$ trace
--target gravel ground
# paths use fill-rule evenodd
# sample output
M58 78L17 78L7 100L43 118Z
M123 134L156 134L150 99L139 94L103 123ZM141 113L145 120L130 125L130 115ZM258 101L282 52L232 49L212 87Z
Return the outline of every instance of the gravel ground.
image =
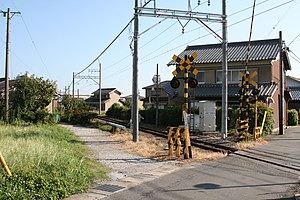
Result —
M77 126L69 125L62 125L62 126L71 130L75 135L79 136L82 141L91 149L93 158L112 170L108 175L112 179L100 184L116 184L125 188L141 183L145 181L153 180L153 179L171 172L179 168L178 164L181 164L176 161L156 161L138 156L130 153L121 146L120 142L114 141L108 137L111 133L92 128L81 127ZM102 191L96 191L93 189L91 189L86 193L72 196L68 198L68 200L89 199L100 199L110 194Z

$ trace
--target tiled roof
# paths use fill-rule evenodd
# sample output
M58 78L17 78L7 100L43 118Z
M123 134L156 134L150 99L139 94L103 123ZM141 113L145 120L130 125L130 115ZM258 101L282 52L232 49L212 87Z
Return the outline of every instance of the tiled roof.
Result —
M163 88L164 86L165 85L169 83L171 81L163 81L158 84L158 88ZM155 84L151 84L153 85L146 86L141 89L152 89L150 88L155 87Z
M179 57L183 59L185 55L192 55L195 51L198 56L193 62L197 64L198 63L206 64L211 63L222 63L222 44L220 43L218 44L199 45L191 46L187 46L183 52L179 54ZM278 54L279 50L279 39L270 39L268 40L263 40L251 41L251 44L249 57L249 61L274 60ZM228 62L233 62L246 61L246 57L248 42L244 41L242 42L236 42L228 43ZM174 65L175 63L174 61L170 61L167 65Z
M121 92L119 91L115 88L101 88L101 94L103 95L108 94L114 91L120 95L121 95ZM94 95L99 94L99 89L93 92Z
M195 93L193 94L197 97L220 97L221 99L222 93L222 84L199 84L194 90ZM274 93L277 88L277 84L276 83L272 83L270 84L263 84L259 86L260 88L259 96L270 97L272 97ZM240 88L238 85L239 84L229 84L228 87L228 97L238 97L238 95ZM250 94L251 92L251 87L250 89Z
M299 101L300 99L300 87L289 87L289 90L291 94L292 98L291 100Z

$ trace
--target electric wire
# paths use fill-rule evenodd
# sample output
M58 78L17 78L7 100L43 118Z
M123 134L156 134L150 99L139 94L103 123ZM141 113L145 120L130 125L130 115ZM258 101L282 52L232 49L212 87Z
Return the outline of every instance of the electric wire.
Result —
M271 31L264 37L268 38L269 36L277 26L282 20L289 12L290 9L295 7L295 6L293 3L285 12L275 24L272 28ZM299 2L294 2L297 3Z
M210 33L207 34L202 36L200 36L194 39L179 45L175 47L164 52L158 54L142 62L139 63L142 64L143 64L162 55L169 53L169 52L177 49L182 47L182 46L186 45L203 38L208 36L212 34ZM283 6L296 0L291 0L284 3L280 4L268 9L258 13L253 16L259 16L263 14L278 8ZM182 34L178 36L174 38L173 38L168 42L151 52L141 59L141 61L148 57L154 53L158 50L166 46L175 40L179 38ZM228 25L228 27L231 27L243 22L253 17L251 16L249 17L247 17L232 24ZM125 70L120 69L122 70L122 71L123 72L128 70L130 65L128 65L122 69L127 69ZM115 73L110 76L111 77L118 75ZM215 32L218 32L222 30L223 29L219 29ZM109 78L107 75L104 79ZM262 3L269 1L270 0L267 0ZM250 7L247 9L251 8L253 7ZM121 71L118 72L122 73L121 72ZM240 12L235 12L238 13ZM257 5L259 5L258 3ZM230 16L232 16L231 14Z
M250 27L249 36L247 50L246 58L245 71L249 70L248 69L249 58L251 43L251 39L253 27L254 18L255 14L254 15L255 11L256 0L253 1L253 6L251 19L251 23Z
M289 44L288 46L289 46L300 36L300 32Z
M128 27L134 19L134 16L128 23L121 31L112 41L97 57L88 65L86 67L76 74L77 75L83 72L87 69L99 59L110 47L119 37Z
M50 73L49 72L48 68L45 62L38 49L36 45L30 32L28 27L22 14L20 12L21 19L24 25L28 35L39 58L47 73L50 78L53 79ZM18 9L14 1L12 0L12 2L15 8L18 10Z
M296 62L300 63L300 60L291 55L288 55L296 61Z
M293 51L289 50L289 53L292 53L292 55L290 55L294 60L297 61L298 63L300 63L300 58ZM293 55L293 56L292 55ZM295 57L294 56L295 56Z

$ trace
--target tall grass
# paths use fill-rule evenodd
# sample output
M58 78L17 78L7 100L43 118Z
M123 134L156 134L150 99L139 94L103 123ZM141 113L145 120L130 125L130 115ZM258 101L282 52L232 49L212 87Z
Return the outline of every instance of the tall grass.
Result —
M12 173L12 177L8 177L3 169L0 168L0 199L61 199L71 194L81 192L87 189L91 184L94 178L106 179L107 170L88 158L90 153L83 144L68 130L58 126L43 125L39 126L21 127L0 125L0 150L5 158L6 162Z

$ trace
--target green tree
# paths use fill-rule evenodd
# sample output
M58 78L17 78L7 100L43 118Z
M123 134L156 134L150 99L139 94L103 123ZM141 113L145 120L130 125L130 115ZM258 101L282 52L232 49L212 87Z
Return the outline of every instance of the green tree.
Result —
M90 107L85 101L81 99L73 98L69 95L65 95L62 100L62 104L64 108L64 111L61 120L67 122L69 122L75 124L80 124L84 125L89 123L89 120L95 117L98 114L90 112Z
M10 101L11 107L10 118L11 120L18 119L23 120L27 122L32 122L36 123L37 122L44 121L49 115L45 108L49 105L56 91L56 83L49 80L45 80L41 77L28 76L26 73L25 75L21 77L16 80L14 86L14 90L10 92Z

